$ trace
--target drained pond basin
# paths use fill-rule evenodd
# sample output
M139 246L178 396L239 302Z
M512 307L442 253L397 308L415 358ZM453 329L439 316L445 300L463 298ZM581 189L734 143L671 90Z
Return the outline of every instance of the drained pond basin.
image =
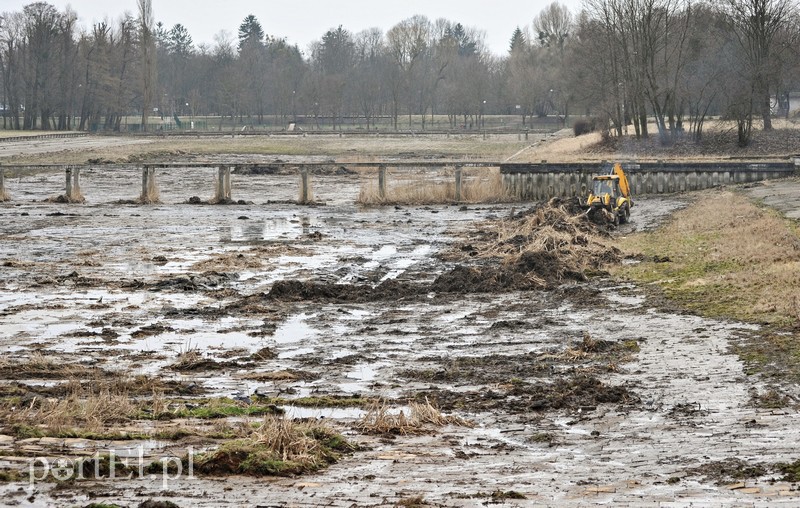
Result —
M217 206L187 204L191 196L209 197L213 191L213 170L170 168L159 174L162 204L143 206L119 203L135 197L138 172L94 170L84 175L85 205L45 203L61 185L63 174L45 173L14 179L14 201L0 205L0 339L3 409L0 504L25 506L86 505L96 500L132 507L147 499L166 499L180 506L247 506L516 505L798 505L800 497L795 478L774 465L796 461L799 436L794 409L757 407L751 400L766 389L747 374L731 346L758 330L754 325L698 317L672 309L653 289L615 281L599 269L587 279L569 277L541 288L443 284L472 251L471 240L532 204L358 207L359 177L351 175L320 175L314 178L314 196L323 206L298 206L296 176L262 175L234 177L233 197L251 204ZM283 475L217 474L220 470L151 472L126 480L105 477L57 482L42 472L42 465L113 451L117 456L143 456L149 462L225 447L227 425L255 425L267 412L298 421L322 422L353 445L317 470ZM128 417L91 422L84 413L43 426L24 420L44 401L82 397L126 397L135 406ZM686 203L677 196L639 199L631 221L613 236L655 226ZM409 416L417 406L434 407L440 417L379 432L365 424L371 415ZM72 421L83 422L91 432L75 432Z

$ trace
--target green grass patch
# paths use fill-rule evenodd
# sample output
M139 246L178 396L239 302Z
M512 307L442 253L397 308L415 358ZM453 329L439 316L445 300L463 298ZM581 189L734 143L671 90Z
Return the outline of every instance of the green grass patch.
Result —
M46 437L46 429L37 426L25 424L13 424L10 429L12 434L21 439L39 438Z
M20 472L16 470L0 470L0 483L13 483L22 481L23 478Z
M659 287L668 300L693 313L712 318L725 318L763 325L762 331L757 339L741 342L737 347L739 355L748 364L748 373L767 373L785 378L800 379L800 297L796 294L800 283L800 238L795 224L771 210L761 208L740 194L728 191L710 191L703 193L687 208L675 214L670 222L654 231L635 234L618 239L618 246L627 255L640 260L637 264L618 265L609 269L614 276Z
M775 464L775 469L785 476L780 480L795 483L800 481L800 459L799 459L791 463L779 463Z
M291 406L313 408L365 408L370 407L375 404L376 399L357 396L340 396L333 395L329 396L313 396L290 399L275 397L274 398L260 397L256 399L260 404L265 404L277 406Z

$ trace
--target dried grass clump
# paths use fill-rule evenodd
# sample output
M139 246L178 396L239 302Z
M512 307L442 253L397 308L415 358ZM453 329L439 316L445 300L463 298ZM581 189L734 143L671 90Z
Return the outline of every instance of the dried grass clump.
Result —
M325 424L318 422L300 422L281 417L267 416L258 426L239 426L239 432L245 435L238 439L227 442L215 450L197 458L195 462L198 470L206 474L244 474L256 476L273 475L290 475L316 471L338 460L342 453L352 452L356 449Z
M206 357L196 348L191 348L178 354L176 361L169 366L171 369L182 372L217 369L225 365L225 363L216 361L211 358Z
M459 200L456 199L456 187L452 171L445 175L449 180L443 181L434 174L415 174L394 182L387 176L386 195L381 198L376 177L362 183L357 202L364 205L377 205L398 204L409 205L442 204L458 202L471 203L489 203L500 202L509 199L498 167L490 170L462 170L462 194Z
M265 447L276 454L282 460L298 460L304 462L313 462L319 454L321 445L314 436L320 432L325 434L330 433L329 429L321 424L306 422L296 422L291 419L271 416L264 419L260 426L255 428L250 438L255 443Z
M382 434L405 435L422 434L430 432L430 426L439 427L449 425L454 425L473 428L473 422L453 415L444 415L426 399L424 403L412 402L409 406L410 411L408 416L402 411L396 414L390 413L386 404L381 402L373 405L356 425L356 429L367 434Z
M106 388L97 391L83 387L75 381L69 394L63 398L34 398L24 406L20 407L7 406L3 408L3 419L7 424L14 425L34 426L46 430L49 435L57 435L70 431L76 434L104 431L110 424L124 422L135 417L142 408L142 404L134 401L127 393L116 393Z
M42 353L37 351L30 354L27 360L22 361L8 358L0 358L0 376L5 379L23 379L27 378L46 379L72 379L97 377L102 372L79 364L68 363L47 357Z

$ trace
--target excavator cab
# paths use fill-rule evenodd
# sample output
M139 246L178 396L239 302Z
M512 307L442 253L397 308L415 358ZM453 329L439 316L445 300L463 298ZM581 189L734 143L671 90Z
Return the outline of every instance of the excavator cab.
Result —
M621 192L618 179L610 178L606 178L602 179L597 179L593 180L593 185L592 194L595 196L603 196L608 195L612 198L615 198L621 195Z

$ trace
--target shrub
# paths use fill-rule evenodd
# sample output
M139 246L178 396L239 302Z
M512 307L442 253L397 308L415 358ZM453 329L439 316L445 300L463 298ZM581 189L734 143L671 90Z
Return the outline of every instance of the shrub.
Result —
M580 119L575 122L573 126L573 131L576 137L578 136L592 132L594 132L596 128L596 121L592 118L587 119Z

